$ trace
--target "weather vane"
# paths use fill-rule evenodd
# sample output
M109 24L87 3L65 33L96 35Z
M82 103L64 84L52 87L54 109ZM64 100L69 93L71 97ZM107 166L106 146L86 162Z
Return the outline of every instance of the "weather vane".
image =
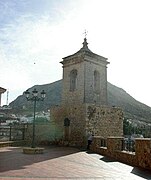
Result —
M87 32L86 28L83 34L85 35L85 39L86 38L88 31Z

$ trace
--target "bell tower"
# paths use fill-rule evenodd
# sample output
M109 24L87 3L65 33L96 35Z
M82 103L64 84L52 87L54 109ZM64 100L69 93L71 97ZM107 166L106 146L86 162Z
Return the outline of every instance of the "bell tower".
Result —
M74 54L68 56L63 58L61 62L63 66L63 76L62 85L63 83L62 92L62 105L58 106L51 109L51 116L54 122L56 132L61 140L63 136L63 143L73 146L77 146L81 147L86 145L87 139L88 134L92 133L97 136L101 136L105 138L111 136L123 136L123 114L121 108L109 107L107 101L107 64L109 64L106 58L96 54L91 51L88 47L87 40L85 36L82 48Z
M107 105L107 64L109 63L106 58L96 54L91 51L88 47L88 45L86 37L84 39L83 46L79 51L72 55L63 58L62 65L63 63L63 82L62 103L65 104L70 104L75 103L73 104L94 103L100 105Z

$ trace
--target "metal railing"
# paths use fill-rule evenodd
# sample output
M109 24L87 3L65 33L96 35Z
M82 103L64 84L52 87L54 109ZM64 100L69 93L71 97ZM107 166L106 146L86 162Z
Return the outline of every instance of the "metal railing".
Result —
M18 126L14 126L10 125L12 126L0 126L0 141L5 141L20 140L24 140L25 138L25 132L26 126L24 125L20 126L16 127Z
M122 151L135 152L135 140L133 139L123 139L122 142Z
M107 147L107 140L105 139L101 139L100 146L103 147Z

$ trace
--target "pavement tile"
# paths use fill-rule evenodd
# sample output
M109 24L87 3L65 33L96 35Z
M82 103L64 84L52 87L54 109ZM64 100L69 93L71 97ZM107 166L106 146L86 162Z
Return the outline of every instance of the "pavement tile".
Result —
M85 151L80 151L79 149L68 147L50 147L45 149L44 154L28 155L22 153L22 148L14 147L6 147L0 149L0 180L59 180L100 180L98 179L105 180L128 180L126 179L135 180L141 180L146 178L143 172L138 175L130 172L135 171L135 168L115 161L109 163L104 161L103 160L103 156L93 153L88 153ZM149 176L151 180L151 175L150 175L146 175L149 180Z

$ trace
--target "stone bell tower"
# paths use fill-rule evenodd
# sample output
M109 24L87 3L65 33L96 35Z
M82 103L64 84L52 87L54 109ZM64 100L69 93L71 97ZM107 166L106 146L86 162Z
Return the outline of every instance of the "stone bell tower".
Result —
M83 46L79 51L72 55L65 57L61 63L63 64L63 83L62 102L63 104L88 103L94 103L100 105L107 105L107 65L109 62L108 63L107 59L92 52L88 47L87 39L85 37L84 39Z
M120 108L110 107L107 104L107 64L109 64L106 58L96 54L91 51L88 47L87 39L84 37L83 47L78 51L74 54L64 57L61 63L63 66L63 74L62 101L61 106L51 108L51 118L55 125L55 134L59 135L60 140L65 144L73 146L85 146L87 142L87 137L90 132L97 136L107 137L110 136L123 136L123 126L122 122L123 114Z

